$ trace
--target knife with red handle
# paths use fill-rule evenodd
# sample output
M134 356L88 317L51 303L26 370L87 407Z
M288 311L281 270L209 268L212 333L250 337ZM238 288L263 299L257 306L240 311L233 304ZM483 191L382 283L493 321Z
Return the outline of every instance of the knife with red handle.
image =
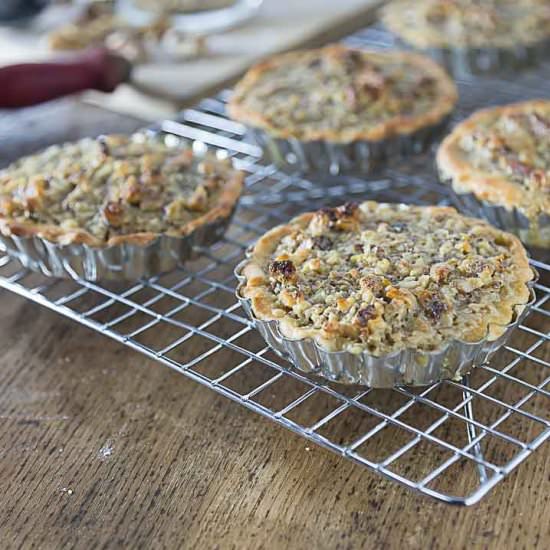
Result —
M107 92L113 92L119 84L129 81L131 74L132 66L129 61L102 48L97 48L57 61L38 63L29 63L0 67L0 108L14 108L28 106L54 99L59 97L92 89Z

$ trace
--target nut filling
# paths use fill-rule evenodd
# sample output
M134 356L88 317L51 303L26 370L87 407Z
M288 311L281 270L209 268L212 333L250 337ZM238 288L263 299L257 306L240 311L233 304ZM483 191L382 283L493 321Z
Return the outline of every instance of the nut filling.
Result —
M480 47L513 48L519 45L529 45L550 38L550 5L548 0L398 0L388 4L384 11L384 21L388 28L416 47L424 48L435 47L449 48L456 47Z
M34 234L59 243L81 242L94 246L106 246L128 241L138 244L145 244L160 234L182 237L200 226L219 217L229 217L242 189L242 175L228 164L211 157L196 157L191 150L168 146L164 143L138 134L132 137L120 136L107 136L51 147L38 154L23 158L0 172L0 227L5 235L30 236Z
M250 299L253 312L261 320L279 320L282 333L291 338L314 338L319 345L331 351L367 352L376 357L408 348L425 351L435 350L456 339L473 342L487 338L492 341L504 332L504 327L516 317L516 308L529 300L528 282L533 278L525 251L516 237L496 229L482 221L461 216L453 208L405 206L366 202L323 209L297 217L288 224L271 230L259 240L242 272L246 281L240 292L244 298Z
M511 210L517 209L528 219L530 226L526 239L530 244L543 244L548 241L545 217L550 215L550 100L533 100L479 111L457 126L443 142L437 154L437 163L442 179L451 182L455 191L460 194L473 193L477 199Z
M229 111L232 117L254 127L260 127L281 138L291 137L306 141L325 140L342 143L360 140L380 140L398 135L409 134L421 128L439 123L453 108L457 98L455 86L443 69L423 55L405 52L381 52L353 50L339 44L316 50L297 52L276 56L252 68L238 85L229 105Z

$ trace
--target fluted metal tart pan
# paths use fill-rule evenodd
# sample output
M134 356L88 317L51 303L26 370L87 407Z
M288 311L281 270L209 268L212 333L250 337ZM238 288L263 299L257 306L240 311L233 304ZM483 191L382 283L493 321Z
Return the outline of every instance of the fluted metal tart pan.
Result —
M234 270L239 283L236 290L236 296L242 307L266 342L279 356L288 361L298 370L307 374L320 376L331 381L351 385L361 385L373 388L391 388L397 386L424 386L445 379L459 379L476 366L483 364L500 348L507 342L515 328L521 323L536 298L533 287L539 275L533 268L534 278L529 282L530 298L527 303L515 305L514 317L508 324L503 326L503 333L496 339L490 340L488 334L481 340L472 342L456 339L449 342L443 347L433 351L429 351L407 348L382 356L376 356L366 351L359 353L352 353L348 351L328 351L311 338L293 339L285 337L277 320L262 320L256 317L251 305L251 300L242 296L241 289L247 283L242 271L248 260L244 260Z

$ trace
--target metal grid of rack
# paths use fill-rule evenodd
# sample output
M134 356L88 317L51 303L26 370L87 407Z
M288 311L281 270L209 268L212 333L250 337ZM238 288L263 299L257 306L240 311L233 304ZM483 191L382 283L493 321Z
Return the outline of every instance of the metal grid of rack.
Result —
M178 121L166 121L159 126L169 139L186 139L197 149L211 148L231 157L247 175L247 191L224 241L202 252L201 257L168 274L128 284L97 284L84 281L53 280L25 270L8 256L0 257L0 286L37 302L151 357L202 384L314 442L421 493L454 504L474 504L550 437L550 302L550 265L532 260L542 277L536 286L537 302L508 345L487 364L479 367L461 381L446 381L423 388L382 390L341 386L299 374L267 347L235 300L233 268L242 259L245 248L267 229L290 218L298 212L344 201L344 197L399 202L449 204L450 198L436 180L430 153L388 168L369 178L344 178L312 182L296 174L287 176L261 160L261 148L247 141L245 127L224 117L225 92L216 97L204 100L196 108L184 111ZM510 81L485 78L481 87L475 78L458 81L462 97L458 112L459 118L481 106L523 98L550 95L547 85L550 66ZM351 36L346 42L355 46L392 46L391 36L374 27Z

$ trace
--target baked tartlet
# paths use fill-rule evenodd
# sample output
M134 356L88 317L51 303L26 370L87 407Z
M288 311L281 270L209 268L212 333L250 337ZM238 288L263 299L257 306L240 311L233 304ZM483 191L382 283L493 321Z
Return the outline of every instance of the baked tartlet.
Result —
M353 203L303 214L267 232L253 247L248 258L236 270L241 282L237 294L269 344L283 356L288 357L302 370L318 372L331 379L380 387L398 384L426 384L442 378L451 378L465 373L501 345L526 309L531 293L529 286L533 276L525 251L517 237L497 229L483 221L462 216L450 207L425 207L365 202L359 205Z
M351 49L341 45L331 45L323 48L276 55L252 67L237 85L228 106L229 116L250 127L254 134L283 168L299 169L335 173L351 170L363 171L375 161L385 157L395 158L400 153L420 150L429 142L435 128L440 127L456 104L457 92L453 82L443 69L429 58L416 53L393 51L366 51Z
M485 216L493 223L520 236L525 243L537 247L550 248L550 100L532 100L524 102L480 110L458 125L442 143L437 154L437 164L441 179L451 184L459 200L472 214Z
M193 244L208 244L218 239L229 221L242 190L244 176L225 161L219 161L213 156L197 156L189 148L169 145L166 140L141 134L132 136L112 135L50 147L34 155L24 157L0 172L0 230L5 247L30 267L37 268L31 261L31 251L26 255L23 245L45 251L40 257L53 270L65 261L64 253L81 256L83 262L88 261L93 278L132 275L131 256L139 256L142 265L137 269L139 276L149 275L186 259ZM104 265L93 265L92 256L98 261L111 255ZM77 275L85 277L86 266L78 266ZM114 268L109 272L109 262ZM59 255L51 258L54 251Z
M550 37L550 3L546 0L395 0L384 7L382 19L387 28L410 46L440 54L436 57L456 69L468 69L473 72L504 68L510 63L515 67L532 60L537 52L546 53Z

